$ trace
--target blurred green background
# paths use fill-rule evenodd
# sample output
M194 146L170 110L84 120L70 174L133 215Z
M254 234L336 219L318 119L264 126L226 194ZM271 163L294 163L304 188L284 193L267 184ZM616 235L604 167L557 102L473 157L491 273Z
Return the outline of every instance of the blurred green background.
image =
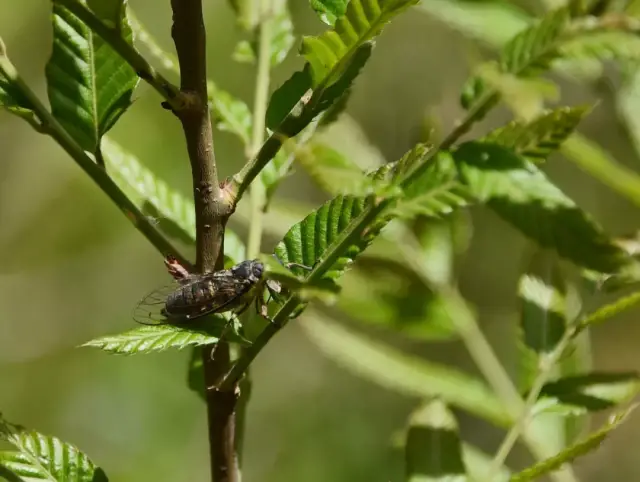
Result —
M53 141L36 133L22 120L0 111L0 408L8 419L75 444L101 465L113 481L208 481L205 406L185 386L188 352L129 357L109 356L97 350L73 348L94 337L132 328L131 309L143 294L167 280L160 256ZM244 476L246 481L397 481L403 479L402 453L392 442L417 402L358 378L324 357L294 322L271 343L253 366L254 389L248 412ZM411 9L387 27L354 90L345 116L324 135L325 141L364 163L396 160L423 135L425 119L436 119L445 133L462 112L458 105L459 90L474 64L491 53L419 9ZM513 332L517 315L516 284L527 248L525 239L487 210L473 209L474 236L460 273L463 294L477 307L484 329L507 366L513 370ZM147 85L140 85L132 108L109 134L170 184L190 195L190 177L184 142L179 122L160 108L160 99ZM45 100L44 66L51 50L50 3L39 0L0 0L0 31L12 60L31 87ZM557 155L546 167L550 177L615 236L636 230L638 209ZM612 95L616 80L613 74L604 81L590 83L559 80L564 105L603 100L581 126L581 132L595 140L633 170L640 162L616 116ZM210 77L222 88L252 104L254 67L230 60L239 36L232 13L225 1L207 1L206 6ZM582 481L640 480L640 465L633 449L640 441L638 416L615 432L602 448L577 464ZM605 370L640 370L635 313L631 311L617 321L593 330L594 368ZM169 2L130 1L133 10L165 49L172 51ZM393 340L409 351L475 372L471 362L459 343L425 344L395 336ZM284 182L276 198L283 202L317 206L326 198L300 171ZM243 149L231 134L215 132L215 146L222 177L234 173L243 163ZM502 437L498 430L462 414L460 418L462 437L492 453ZM290 2L296 34L314 34L324 28L305 1ZM293 51L274 74L273 89L302 64ZM231 227L242 236L246 233L242 206ZM504 109L488 120L493 126L509 118ZM278 236L266 236L263 251L271 252ZM510 460L519 463L527 460L523 451L516 451ZM533 14L542 10L538 4L521 4Z

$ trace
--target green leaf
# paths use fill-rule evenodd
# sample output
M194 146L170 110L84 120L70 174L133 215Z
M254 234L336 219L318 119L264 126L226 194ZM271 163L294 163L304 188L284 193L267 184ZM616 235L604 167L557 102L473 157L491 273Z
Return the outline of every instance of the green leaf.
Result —
M351 0L344 15L337 19L334 28L317 37L304 37L301 52L311 67L311 76L313 88L321 87L326 88L335 82L344 74L346 66L350 58L361 45L379 35L386 24L394 17L413 4L418 0Z
M454 416L444 403L438 399L425 404L413 413L411 417L405 450L406 480L410 482L464 482L468 480L463 460L461 443L457 423Z
M483 41L493 47L500 47L528 26L532 19L518 7L507 2L497 2L489 1L475 2L452 0L422 0L419 5L421 10L436 19L470 37Z
M214 344L218 342L220 334L229 321L225 317L217 316L213 318L218 322L215 326L205 326L201 323L194 322L182 327L171 325L142 326L124 333L97 338L81 345L83 347L95 347L111 353L126 355L149 353L162 351L173 348L181 349L191 345L197 345Z
M467 187L460 182L453 162L449 153L443 153L438 154L416 179L406 188L404 195L391 211L393 215L405 219L411 219L417 216L423 216L436 218L451 214L457 209L469 205L473 197ZM410 153L407 162L411 162L410 158L415 156ZM400 165L396 169L408 169ZM406 156L399 162L401 163L408 157Z
M271 55L270 60L272 67L279 65L287 56L295 41L295 37L293 33L293 25L286 2L281 2L280 6L272 19Z
M138 77L133 69L101 38L65 8L53 2L53 22L54 40L52 53L46 67L47 86L52 113L84 150L94 153L99 151L101 137L108 131L131 104L131 95L138 82ZM132 42L132 33L126 18L124 8L119 8L119 21L125 41ZM111 5L121 5L121 2L113 0ZM102 19L113 23L113 18Z
M518 344L519 352L519 385L524 390L528 390L536 377L540 366L541 359L553 351L561 339L566 330L568 321L567 296L567 289L565 280L555 259L538 252L534 255L525 272L520 278L518 286L518 293L520 304L520 318Z
M345 14L349 0L310 0L310 5L316 12L324 22L333 26L337 18L341 17Z
M270 63L272 67L279 65L285 59L294 43L293 26L290 15L285 2L279 1L274 4L270 13L269 21L271 22ZM253 33L255 38L252 42L244 40L238 43L232 55L234 60L241 63L248 63L255 64L257 56L256 52L259 48L257 39L259 34L259 29L255 29Z
M312 141L297 149L295 153L295 161L304 168L309 175L321 189L333 195L346 194L353 196L363 196L381 191L386 188L386 183L375 180L368 176L354 163L349 160L341 153L325 144Z
M537 164L544 162L551 154L559 149L563 143L573 132L584 116L591 110L587 107L562 107L546 113L529 122L515 121L491 132L481 140L485 142L501 145Z
M583 318L579 323L579 328L584 329L593 325L602 323L620 313L631 308L640 303L640 292L636 292L629 295L622 297L611 303L599 308L594 312Z
M536 24L531 26L514 37L503 47L498 64L498 74L510 74L516 77L533 77L548 69L551 61L558 57L561 37L569 18L567 9L559 9L548 14ZM467 81L463 89L461 104L466 109L471 109L482 98L490 98L486 80L482 72ZM491 73L493 69L488 69L486 65L482 67ZM492 90L491 93L495 95L499 90ZM478 118L483 116L485 112L481 112ZM493 83L497 83L497 79L493 79Z
M175 225L181 233L181 238L193 241L195 237L195 209L192 201L173 189L164 181L158 178L135 157L109 138L105 137L101 143L107 169L113 179L132 201L142 208L148 203L161 218L165 218ZM241 240L234 232L227 228L225 232L225 255L235 263L245 259L245 247ZM160 218L160 229L164 228L166 224Z
M536 412L557 412L574 415L609 409L623 403L627 402L640 392L640 377L637 372L617 373L611 373L593 372L585 375L563 377L555 381L545 384L541 392L536 408Z
M635 406L611 416L608 422L599 430L593 433L586 438L572 446L565 449L556 455L540 462L512 476L511 482L524 482L532 480L538 480L542 476L558 469L563 465L574 460L579 457L587 454L596 450L615 428L625 421L630 412L635 408Z
M208 90L210 102L213 113L213 119L217 128L223 131L232 133L238 136L244 145L249 145L251 136L252 124L252 116L248 106L242 101L236 98L229 93L216 87L213 83L208 82Z
M543 247L554 249L562 256L581 266L597 271L608 273L615 272L629 262L625 252L610 241L595 222L553 184L531 163L501 146L470 142L462 145L453 154L464 181L477 199L485 203L504 219Z
M365 198L339 195L311 213L289 230L282 241L275 248L274 252L276 256L283 264L294 263L312 267L317 263L328 248L339 239L343 231L363 212L370 203ZM348 265L374 240L380 229L372 228L369 232L358 239L344 252L340 256L329 270L325 273L325 277L335 279L342 275ZM292 270L295 274L304 275L304 271L295 266Z
M351 318L363 324L379 326L399 332L406 336L421 340L449 340L458 336L448 312L447 301L437 293L430 290L418 276L407 268L397 263L385 262L383 260L362 258L355 268L345 276L341 295L338 301L338 308Z
M541 21L518 34L503 47L499 62L503 72L515 74L519 76L532 76L548 69L550 63L557 55L558 41L569 20L569 14L567 9L561 8L546 15Z
M625 62L636 61L640 59L640 37L632 33L620 31L605 31L582 35L577 38L569 40L561 45L559 54L562 58L566 59L589 60L596 59L600 61L616 61Z
M16 83L16 79L12 79L8 73L4 72L2 64L0 62L0 109L5 109L14 114L23 117L34 118L33 105L23 93ZM7 60L4 45L0 37L0 60Z
M103 470L96 466L87 456L74 446L64 442L57 438L49 436L14 425L8 423L0 416L0 441L4 440L14 446L17 450L12 452L6 451L0 453L0 466L5 468L14 474L27 480L40 480L72 482L107 482L107 478Z
M266 124L269 129L276 131L280 124L287 116L294 107L307 93L311 87L311 78L309 72L309 66L305 65L304 69L295 73L273 92L270 99L266 114Z
M627 67L627 71L624 75L622 85L617 92L616 101L616 105L618 114L626 128L633 146L635 149L636 154L640 153L640 116L638 114L640 107L640 66L634 63Z
M281 148L272 159L265 166L260 173L260 178L265 188L265 191L267 202L271 200L279 184L290 174L294 158L293 154L289 154Z
M439 365L401 352L390 347L374 341L323 318L317 313L308 310L302 323L305 332L324 354L340 365L356 375L372 381L386 388L405 395L420 397L439 397L447 403L463 409L471 413L500 426L510 426L510 418L501 403L483 381L448 366Z

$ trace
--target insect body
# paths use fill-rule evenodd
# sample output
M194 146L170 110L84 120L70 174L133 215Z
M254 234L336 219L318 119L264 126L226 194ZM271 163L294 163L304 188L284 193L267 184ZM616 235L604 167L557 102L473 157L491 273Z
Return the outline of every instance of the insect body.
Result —
M255 298L258 311L262 314L266 314L266 307L262 299L264 265L258 260L243 261L229 269L201 275L190 273L172 258L167 258L165 262L170 273L178 282L150 293L138 304L134 312L134 319L140 324L178 324L187 322L209 314L234 311L238 314L245 310Z

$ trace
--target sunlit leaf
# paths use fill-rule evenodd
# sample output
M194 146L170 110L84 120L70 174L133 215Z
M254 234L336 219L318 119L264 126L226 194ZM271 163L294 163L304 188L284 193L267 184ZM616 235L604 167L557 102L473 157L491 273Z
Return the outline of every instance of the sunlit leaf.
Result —
M99 151L101 137L108 131L131 104L131 95L139 80L133 68L100 37L68 10L54 1L53 6L53 29L54 39L52 53L46 67L47 86L52 113L84 150L94 153ZM126 18L124 7L117 10L122 17L117 19L126 42L132 42L132 33ZM120 5L122 1L112 0L111 5ZM103 4L100 11L108 11ZM113 23L113 17L107 20Z
M453 154L466 184L477 199L484 202L498 214L542 247L554 249L562 256L581 266L601 272L615 272L629 262L626 253L608 239L597 224L533 165L521 157L506 149L496 145L469 142L462 145Z
M560 48L560 54L563 58L576 59L596 59L600 61L604 61L609 60L626 62L640 60L640 37L633 33L621 31L604 31L581 36L563 43Z
M444 403L439 400L434 400L423 405L411 415L405 450L405 459L406 481L413 482L439 481L446 482L464 482L468 480L463 460L461 443L457 423L454 416Z
M563 143L573 132L581 120L590 110L586 107L561 107L544 114L529 122L515 121L491 132L482 141L501 145L535 163L540 163L546 160L548 156L559 149Z
M313 267L329 247L339 239L343 231L362 213L372 201L362 197L342 196L337 196L310 214L303 220L292 227L287 233L284 238L275 248L274 253L283 264L292 263ZM363 251L379 233L379 229L373 227L367 234L360 237L347 249L341 253L325 276L334 279L340 276L359 253ZM295 266L292 270L297 274L305 273Z
M600 429L579 442L563 450L556 455L540 462L512 476L510 482L523 482L537 480L542 476L558 469L563 465L572 461L581 456L585 455L598 449L601 444L610 434L615 429L626 419L634 407L611 416L608 422Z
M216 317L217 325L204 327L202 323L192 322L191 326L187 325L182 327L171 325L144 326L119 334L100 337L80 345L86 347L95 347L111 353L127 355L148 353L162 351L173 348L181 349L191 345L197 345L214 344L218 342L220 334L229 321L222 317ZM234 330L228 330L230 334Z
M370 380L388 389L407 395L419 397L440 397L446 402L501 426L510 425L510 419L506 411L490 389L480 380L450 367L436 364L398 351L386 345L376 342L323 318L319 314L306 312L302 327L314 343L329 357L341 366L359 376Z
M620 298L613 302L599 308L597 310L580 320L580 328L583 329L593 325L600 324L622 312L636 306L640 301L640 292L636 292Z
M0 441L4 440L15 447L16 451L8 451L0 452L0 466L5 468L14 474L27 480L41 480L65 482L106 482L107 478L103 470L98 467L83 453L77 448L56 438L7 423L0 415Z
M317 37L304 37L301 52L311 67L312 88L322 86L327 87L333 83L344 73L345 61L361 45L379 35L386 24L394 17L413 4L418 2L414 0L351 0L344 15L337 19L334 28Z
M310 0L310 4L324 22L330 25L334 25L336 19L344 15L346 11L349 0Z
M541 21L518 34L505 45L501 52L500 65L504 72L525 76L533 75L549 68L549 62L557 56L557 42L570 17L566 9L561 8L546 15Z
M448 215L457 209L468 205L472 200L472 195L468 188L460 182L452 160L448 153L442 153L437 155L415 180L405 190L404 196L400 199L392 211L395 216L406 219L411 219L419 215L436 218Z
M536 408L537 412L559 412L563 414L580 414L609 409L632 399L640 390L640 377L636 372L616 373L593 372L585 375L564 377L546 384L543 388Z

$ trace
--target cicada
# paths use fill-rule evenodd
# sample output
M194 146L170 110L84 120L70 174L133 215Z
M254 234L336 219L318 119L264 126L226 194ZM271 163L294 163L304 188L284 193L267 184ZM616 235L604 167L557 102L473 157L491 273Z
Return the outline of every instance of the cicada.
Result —
M172 257L167 257L164 262L169 272L177 282L153 291L143 298L135 308L133 317L136 322L147 325L168 324L183 324L210 314L233 312L237 315L243 312L254 302L258 313L268 319L267 303L263 300L265 285L272 294L280 292L280 283L265 279L265 268L262 262L254 259L241 262L228 269L204 274L190 273Z

